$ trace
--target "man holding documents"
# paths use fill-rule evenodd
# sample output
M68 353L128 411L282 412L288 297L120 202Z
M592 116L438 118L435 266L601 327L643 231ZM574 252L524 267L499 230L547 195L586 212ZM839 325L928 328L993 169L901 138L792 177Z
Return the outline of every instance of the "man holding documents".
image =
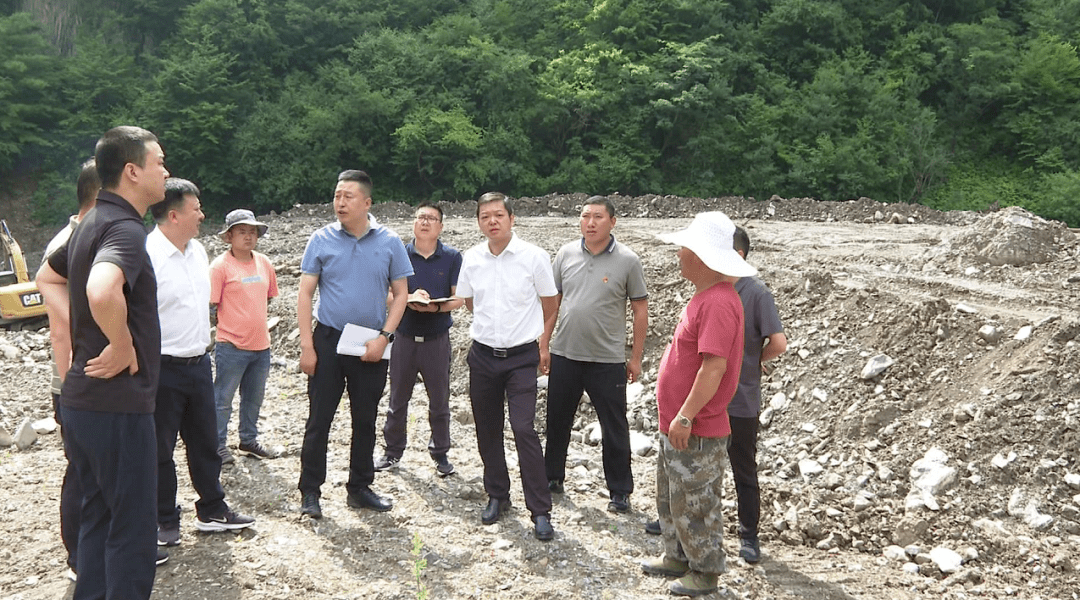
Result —
M302 257L298 301L298 320L301 350L300 367L308 376L309 410L301 456L301 474L298 487L302 495L301 513L321 519L320 489L326 478L327 447L330 428L344 389L349 391L352 431L347 503L349 507L388 511L392 505L371 490L374 474L375 421L389 366L384 355L405 310L407 294L407 277L414 273L400 237L370 217L372 181L364 171L346 170L339 174L333 204L338 221L313 232ZM359 351L342 348L347 354L339 352L339 341L347 326L368 328L372 336ZM312 310L315 290L319 291L319 304ZM388 289L392 300L386 302Z
M430 427L429 452L436 465L437 474L444 477L454 473L454 468L447 455L451 443L450 436L449 381L451 350L449 330L453 322L450 312L463 304L463 300L453 298L462 261L461 253L439 241L443 226L443 211L436 205L424 202L416 210L413 231L415 241L405 246L415 274L408 277L409 302L399 325L390 360L390 394L389 407L383 431L386 447L385 454L373 464L376 471L393 468L401 459L407 443L406 433L408 406L418 373L422 376L428 397L428 418Z

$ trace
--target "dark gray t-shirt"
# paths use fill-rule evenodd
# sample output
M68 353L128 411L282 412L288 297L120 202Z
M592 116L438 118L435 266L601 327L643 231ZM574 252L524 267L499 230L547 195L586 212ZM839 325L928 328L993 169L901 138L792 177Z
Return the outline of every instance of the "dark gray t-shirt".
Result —
M756 277L740 278L735 284L735 288L739 295L744 309L744 351L737 391L728 407L728 415L741 418L755 418L759 415L761 407L761 371L760 362L764 340L771 335L784 332L775 304L774 298L764 283Z
M550 347L552 353L573 360L603 363L624 363L626 359L626 300L639 300L648 297L640 259L635 253L612 238L606 249L595 256L590 253L581 239L567 243L558 252L554 261L553 270L556 286L562 295L559 322Z

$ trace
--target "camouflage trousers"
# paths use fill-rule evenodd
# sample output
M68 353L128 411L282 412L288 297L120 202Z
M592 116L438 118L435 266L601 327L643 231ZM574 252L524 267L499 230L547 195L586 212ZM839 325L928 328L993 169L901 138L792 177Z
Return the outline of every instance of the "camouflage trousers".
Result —
M674 450L666 435L662 435L656 476L657 506L666 556L688 562L692 570L710 574L723 574L726 570L726 556L722 546L723 518L721 502L722 478L728 466L727 438L704 438L690 435L687 451Z

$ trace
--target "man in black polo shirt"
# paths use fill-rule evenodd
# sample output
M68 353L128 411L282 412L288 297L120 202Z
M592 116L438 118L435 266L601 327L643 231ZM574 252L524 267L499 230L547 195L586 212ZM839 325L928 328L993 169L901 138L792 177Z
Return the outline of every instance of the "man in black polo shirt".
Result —
M429 401L429 422L431 433L428 448L439 475L444 477L454 473L454 468L447 456L450 445L449 377L451 349L449 330L453 322L450 312L464 303L459 299L431 302L451 297L455 293L462 257L456 249L445 245L439 240L443 226L443 213L440 207L425 202L417 208L414 224L414 241L405 246L415 273L407 279L411 300L398 327L396 340L392 348L389 368L391 393L386 421L383 430L387 452L373 464L376 470L381 471L391 468L400 461L407 443L406 429L408 406L418 373L422 375Z
M160 337L154 272L145 249L146 232L141 219L150 205L163 199L166 172L162 150L155 135L139 127L121 126L108 131L97 143L95 157L103 188L98 194L96 206L84 217L66 245L52 254L37 277L46 301L67 310L70 301L71 366L64 380L61 396L65 448L82 484L84 495L77 561L78 573L73 599L131 599L149 598L153 584L156 554L156 441L154 421L154 398L158 382Z

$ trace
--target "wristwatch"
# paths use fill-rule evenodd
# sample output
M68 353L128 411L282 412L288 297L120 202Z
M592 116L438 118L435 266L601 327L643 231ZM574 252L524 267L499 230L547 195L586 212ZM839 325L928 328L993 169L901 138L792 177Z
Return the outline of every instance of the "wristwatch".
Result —
M395 334L391 332L383 331L385 330L380 330L379 335L383 336L388 339L388 343L394 342L395 338Z
M689 429L692 428L692 424L693 424L692 420L686 417L680 413L678 413L676 418L681 425Z

